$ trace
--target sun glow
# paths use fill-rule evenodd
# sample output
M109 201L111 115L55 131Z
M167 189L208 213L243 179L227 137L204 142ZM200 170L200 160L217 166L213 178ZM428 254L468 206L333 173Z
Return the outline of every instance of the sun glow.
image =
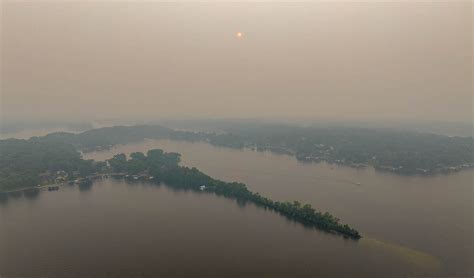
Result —
M237 32L236 35L237 38L242 38L243 37L243 33L239 32Z

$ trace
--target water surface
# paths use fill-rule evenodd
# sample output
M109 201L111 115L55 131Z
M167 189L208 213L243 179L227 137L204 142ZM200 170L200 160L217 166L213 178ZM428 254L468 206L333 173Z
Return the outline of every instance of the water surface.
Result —
M100 160L121 152L128 153L156 148L183 153L183 165L194 166L216 178L246 183L251 190L259 192L276 200L298 200L312 204L317 209L330 212L360 231L366 237L357 242L315 230L307 229L272 212L250 205L242 206L231 200L204 193L186 191L175 191L164 185L160 186L143 183L128 184L121 180L109 179L97 182L88 190L81 190L74 186L65 186L55 192L44 191L26 196L10 197L0 203L0 274L15 276L91 276L161 276L268 277L357 277L450 276L469 277L473 272L472 171L433 177L406 177L377 172L372 169L355 169L324 164L303 164L288 156L257 152L214 147L204 143L194 143L163 140L149 140L140 143L117 146L110 150L86 154L85 157Z

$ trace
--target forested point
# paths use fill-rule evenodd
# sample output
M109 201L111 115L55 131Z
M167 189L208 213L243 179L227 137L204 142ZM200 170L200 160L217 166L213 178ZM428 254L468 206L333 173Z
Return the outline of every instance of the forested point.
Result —
M129 159L123 154L116 155L111 159L108 162L113 172L125 173L137 177L144 177L152 180L156 183L164 182L168 186L184 188L212 193L234 199L240 202L249 202L261 207L270 209L290 219L300 223L308 227L314 227L325 231L337 233L349 238L356 239L361 238L359 232L347 225L340 224L338 219L327 212L323 213L317 211L308 204L302 205L299 201L287 202L282 202L274 201L259 194L251 192L245 184L236 182L226 182L214 179L195 168L191 168L178 165L180 160L180 154L176 153L166 153L159 149L149 150L146 155L140 152L136 152L131 154Z

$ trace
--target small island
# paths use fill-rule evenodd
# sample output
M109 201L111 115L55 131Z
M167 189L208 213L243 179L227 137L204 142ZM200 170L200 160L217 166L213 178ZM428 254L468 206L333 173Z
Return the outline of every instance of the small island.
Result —
M0 192L17 191L55 184L77 184L81 187L88 187L92 185L92 178L99 176L109 176L134 180L146 180L151 183L163 183L168 186L206 193L210 193L236 200L240 203L251 203L272 210L289 219L309 227L357 240L361 238L359 232L345 224L341 224L338 219L327 212L323 213L317 211L308 204L302 205L299 201L287 202L274 201L259 194L250 191L245 184L236 182L227 182L214 179L195 168L191 168L179 165L181 156L177 153L167 153L159 149L149 150L146 155L139 152L132 153L129 158L124 154L118 154L105 162L98 162L91 160L84 160L78 151L71 145L63 143L55 143L40 141L34 138L27 140L8 139L0 141L0 146L2 153L0 160Z

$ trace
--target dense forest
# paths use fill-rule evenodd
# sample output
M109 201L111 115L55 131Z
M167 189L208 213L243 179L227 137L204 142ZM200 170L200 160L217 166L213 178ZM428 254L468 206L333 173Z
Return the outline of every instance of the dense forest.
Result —
M214 145L235 148L250 148L261 151L269 151L293 155L300 161L313 162L323 161L356 167L372 166L379 170L389 171L400 174L431 174L457 171L474 166L474 141L472 137L452 137L440 135L383 129L301 127L292 125L262 124L247 124L230 124L217 127L220 132L206 133L175 130L155 125L120 126L96 129L77 134L65 133L54 133L37 139L43 141L50 142L69 143L84 151L108 148L114 145L139 141L146 138L153 139L166 139L196 141L204 141Z
M0 191L5 191L36 186L39 184L44 184L51 183L58 179L62 180L66 179L72 179L76 177L89 175L95 172L102 171L105 166L105 162L96 162L92 160L86 160L82 159L80 154L72 145L58 142L46 142L33 138L29 140L20 140L16 139L0 140Z
M144 178L151 179L156 183L163 182L169 186L208 192L234 199L240 202L250 202L262 207L273 210L290 219L296 221L305 225L305 226L318 228L330 232L335 232L354 239L358 239L362 236L357 231L347 225L340 224L338 219L328 213L322 213L315 210L309 204L303 205L296 201L292 202L276 202L263 196L258 193L254 193L248 190L245 184L234 182L226 182L214 179L195 168L191 168L179 166L180 155L176 153L166 153L159 149L147 151L147 155L140 152L136 152L131 154L129 159L123 154L116 155L108 161L114 172L126 173L134 178Z

